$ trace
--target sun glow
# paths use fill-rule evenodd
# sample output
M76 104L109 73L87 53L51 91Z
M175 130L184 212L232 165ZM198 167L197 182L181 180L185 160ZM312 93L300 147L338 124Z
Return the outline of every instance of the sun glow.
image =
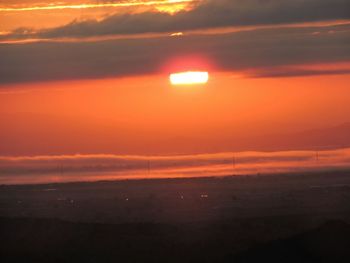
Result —
M186 72L183 72L170 74L170 81L172 85L186 85L203 84L207 83L209 79L209 75L208 72L197 72L190 71Z

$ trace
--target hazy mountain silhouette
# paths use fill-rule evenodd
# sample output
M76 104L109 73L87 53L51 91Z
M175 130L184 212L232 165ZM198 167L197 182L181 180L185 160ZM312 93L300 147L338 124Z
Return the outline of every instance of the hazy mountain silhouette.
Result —
M140 130L123 123L102 119L97 121L68 119L57 116L29 114L4 114L0 119L4 123L8 124L0 132L0 136L4 142L0 146L0 155L45 155L53 152L57 154L94 153L129 154L172 154L211 153L231 151L268 151L285 150L324 149L350 147L350 122L345 123L335 126L302 131L302 127L296 127L290 132L283 132L287 130L282 124L256 123L237 126L217 126L210 128L198 128L198 133L189 132L185 129L180 132L166 132L151 130ZM61 143L63 137L65 143ZM34 139L39 136L40 140Z
M350 121L336 126L286 133L277 132L275 133L264 133L260 135L252 133L248 135L244 135L241 131L237 133L233 132L229 135L223 133L214 138L210 137L200 137L200 135L196 138L182 137L174 138L173 141L178 142L177 145L182 145L186 142L186 151L191 152L206 152L247 151L262 151L297 150L317 150L334 149L350 147ZM180 146L177 152L181 152Z
M255 147L260 148L265 150L298 149L329 149L349 147L350 145L350 122L336 126L319 129L315 129L298 132L294 133L269 135L264 138L259 138L257 142L255 143ZM253 148L253 145L249 146Z

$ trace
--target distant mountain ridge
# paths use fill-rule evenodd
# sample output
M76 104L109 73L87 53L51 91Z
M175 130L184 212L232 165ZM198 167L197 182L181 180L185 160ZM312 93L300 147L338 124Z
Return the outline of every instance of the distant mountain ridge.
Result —
M127 154L160 155L230 152L249 151L311 150L333 149L350 147L350 121L334 126L315 129L306 129L301 126L289 131L281 124L274 124L262 123L236 127L231 123L228 127L219 125L211 127L198 128L200 132L193 135L184 128L182 132L167 133L156 130L156 134L151 130L139 130L129 127L127 123L116 123L111 121L107 124L103 121L97 122L93 125L87 120L77 121L73 119L64 119L54 116L28 114L26 120L21 120L16 114L0 115L1 123L12 123L5 126L0 131L0 137L3 141L0 145L0 155L6 156L13 155L19 156L57 154L55 155L80 153L84 154ZM41 138L40 142L36 140L37 136ZM260 131L258 127L266 127ZM18 120L13 122L10 120Z
M325 128L313 129L297 132L269 134L250 136L242 136L232 135L228 137L224 135L214 139L208 138L178 138L173 140L178 141L178 145L182 142L186 141L186 151L199 153L208 152L212 153L223 152L259 151L276 151L299 150L322 150L346 148L350 147L350 121L339 125ZM178 152L181 153L180 147Z
M315 149L315 150L343 148L350 146L350 122L348 123L344 123L340 125L334 126L321 129L316 129L308 130L300 132L287 134L282 134L272 135L265 137L265 142L262 142L260 145L262 149L272 148L273 150L302 149Z

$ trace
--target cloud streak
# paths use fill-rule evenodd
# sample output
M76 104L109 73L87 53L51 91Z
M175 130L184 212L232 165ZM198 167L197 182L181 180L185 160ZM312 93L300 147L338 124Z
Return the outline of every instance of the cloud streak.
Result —
M0 7L0 12L17 12L26 11L51 10L74 9L82 9L113 7L111 8L125 7L150 6L155 6L166 5L170 6L182 3L186 3L193 2L193 0L174 0L170 1L162 0L157 1L122 1L115 3L116 2L94 3L88 3L66 4L61 4L39 5L29 6L17 7L19 6Z
M291 151L269 152L247 152L168 156L112 155L84 155L38 156L0 157L0 183L30 182L35 183L75 181L117 179L154 178L196 177L207 176L215 176L264 173L276 173L303 172L325 170L348 169L350 165L350 149L341 149L337 150L325 150L317 152L313 151Z

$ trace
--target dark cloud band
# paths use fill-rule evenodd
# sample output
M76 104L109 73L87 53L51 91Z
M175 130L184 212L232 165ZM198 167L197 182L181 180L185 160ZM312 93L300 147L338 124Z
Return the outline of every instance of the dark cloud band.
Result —
M26 44L0 44L0 83L6 83L90 78L113 77L146 74L160 73L166 62L174 58L195 55L208 57L219 71L233 71L260 70L304 64L330 63L350 61L350 25L341 25L322 27L260 29L219 35L199 35L185 36L177 38L171 37L114 40L90 42L42 42ZM275 74L290 75L305 75L305 72L281 72L273 73L265 71L260 76ZM306 75L323 73L309 71ZM333 72L324 72L328 75Z

